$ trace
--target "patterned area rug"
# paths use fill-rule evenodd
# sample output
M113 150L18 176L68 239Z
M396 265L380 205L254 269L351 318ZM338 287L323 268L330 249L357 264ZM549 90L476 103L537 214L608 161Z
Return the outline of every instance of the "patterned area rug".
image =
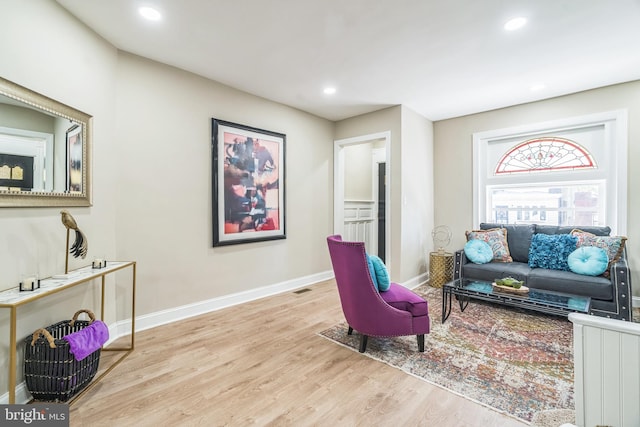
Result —
M467 398L530 423L537 413L562 410L572 415L574 409L573 390L573 359L572 324L566 318L551 316L475 301L470 302L463 314L455 302L450 316L445 323L441 322L442 290L423 285L413 290L428 300L431 320L431 333L425 337L425 353L418 353L415 336L391 338L370 338L365 355L390 365ZM360 336L356 333L347 336L347 323L341 323L319 334L358 352Z

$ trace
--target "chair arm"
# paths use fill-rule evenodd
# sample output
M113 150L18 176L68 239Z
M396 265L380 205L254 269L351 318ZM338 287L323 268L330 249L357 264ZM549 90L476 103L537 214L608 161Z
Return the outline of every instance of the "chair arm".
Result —
M619 317L624 320L631 321L632 319L632 299L633 297L631 283L631 273L628 265L626 253L626 248L625 248L619 260L611 265L610 270L610 276L615 293L614 297L618 307Z
M463 249L459 249L454 254L454 267L453 280L463 279L463 271L462 267L469 262L467 258Z

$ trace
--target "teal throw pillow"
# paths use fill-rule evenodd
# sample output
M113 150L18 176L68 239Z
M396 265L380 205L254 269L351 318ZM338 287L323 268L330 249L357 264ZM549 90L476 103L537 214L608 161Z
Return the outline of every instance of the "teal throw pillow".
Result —
M491 262L493 258L493 252L491 246L486 242L482 240L478 239L472 239L467 242L464 247L464 251L466 256L472 263L479 264L483 264Z
M372 257L368 254L366 254L367 261L370 274L371 277L374 285L376 289L379 289L378 281L377 280L376 271L373 262Z
M390 280L388 271L383 261L379 257L374 255L369 256L374 268L377 285L379 291L385 291L389 290L390 286Z
M577 238L566 234L550 235L539 233L533 235L530 247L528 264L530 268L541 268L566 271L569 271L569 266L567 261L569 254L576 250Z
M593 276L598 276L603 274L608 268L609 258L606 251L600 247L592 246L580 246L568 256L568 264L571 271L578 274Z

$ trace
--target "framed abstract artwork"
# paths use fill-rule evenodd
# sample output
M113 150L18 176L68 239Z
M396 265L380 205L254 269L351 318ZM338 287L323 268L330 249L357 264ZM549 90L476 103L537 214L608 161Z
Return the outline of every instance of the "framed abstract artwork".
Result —
M285 239L285 149L286 135L274 132L212 118L212 133L213 247L279 239Z

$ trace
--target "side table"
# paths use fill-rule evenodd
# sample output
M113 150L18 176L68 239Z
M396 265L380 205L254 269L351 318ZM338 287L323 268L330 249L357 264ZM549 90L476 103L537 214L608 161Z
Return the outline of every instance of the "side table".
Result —
M444 284L451 281L453 277L453 270L454 258L452 253L442 251L430 252L429 257L429 285L436 288L442 288Z

